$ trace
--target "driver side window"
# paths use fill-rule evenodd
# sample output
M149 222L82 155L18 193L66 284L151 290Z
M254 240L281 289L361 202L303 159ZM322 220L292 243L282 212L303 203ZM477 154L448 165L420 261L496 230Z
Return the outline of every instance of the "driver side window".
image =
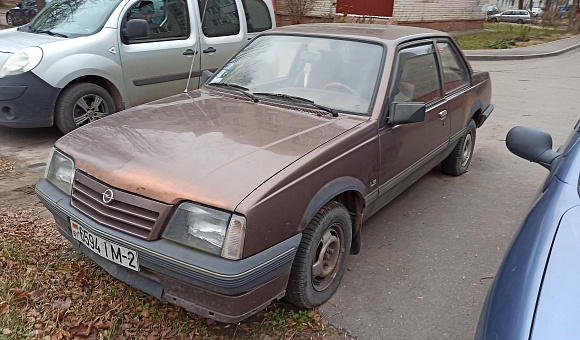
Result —
M393 102L421 102L428 103L441 97L441 91L436 56L434 50L433 43L401 49L398 54L397 71L397 77L392 90L392 94L391 98Z
M137 43L157 41L181 39L187 39L190 34L190 24L187 2L183 0L141 0L133 5L126 13L126 17L127 21L134 19L143 19L147 21L149 28L149 37L145 38L130 39L128 43Z

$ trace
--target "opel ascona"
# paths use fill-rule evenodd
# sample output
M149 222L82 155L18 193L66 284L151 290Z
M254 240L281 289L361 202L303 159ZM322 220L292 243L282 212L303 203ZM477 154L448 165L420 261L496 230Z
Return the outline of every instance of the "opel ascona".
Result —
M37 185L37 194L54 216L60 233L115 277L165 302L174 303L203 316L226 322L237 322L267 306L271 301L284 297L299 307L308 308L322 304L337 291L349 255L360 252L362 223L437 164L447 174L460 175L467 170L473 155L476 132L493 110L488 72L474 72L453 40L446 33L410 27L338 24L311 24L285 27L261 34L206 80L203 88L136 107L79 128L56 142L44 180Z

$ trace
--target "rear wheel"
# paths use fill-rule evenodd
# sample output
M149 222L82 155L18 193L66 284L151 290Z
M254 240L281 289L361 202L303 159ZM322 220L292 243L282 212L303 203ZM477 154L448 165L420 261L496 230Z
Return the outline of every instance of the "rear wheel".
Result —
M98 85L87 83L78 83L70 86L64 89L59 98L56 105L55 120L57 127L65 134L77 128L99 119L107 116L115 112L114 102L111 95L104 89Z
M340 203L334 201L328 203L317 213L303 232L302 240L294 260L287 289L286 300L301 308L310 308L320 305L328 300L337 290L346 267L346 262L350 249L352 238L352 225L350 215L345 206Z
M476 136L476 124L472 119L467 127L466 133L464 135L457 143L451 154L441 163L442 171L447 174L457 176L461 175L466 172L469 165L472 159Z

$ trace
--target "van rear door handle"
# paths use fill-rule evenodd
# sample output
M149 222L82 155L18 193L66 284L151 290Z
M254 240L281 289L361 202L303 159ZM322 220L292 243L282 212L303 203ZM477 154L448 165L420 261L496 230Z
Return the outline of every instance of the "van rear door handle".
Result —
M439 116L441 120L445 120L446 117L448 113L446 110L441 111L438 115Z
M190 56L197 54L199 52L192 50L194 49L187 49L184 53L183 51L183 55Z
M216 52L216 49L212 47L208 47L207 49L203 50L203 53L211 53Z

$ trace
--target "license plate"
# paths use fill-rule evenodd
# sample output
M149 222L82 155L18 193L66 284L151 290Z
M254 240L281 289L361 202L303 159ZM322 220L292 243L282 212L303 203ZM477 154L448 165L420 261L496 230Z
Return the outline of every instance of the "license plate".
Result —
M99 237L76 222L70 220L73 239L74 238L82 243L89 249L95 253L115 263L138 272L139 268L138 254L134 251L110 242Z

